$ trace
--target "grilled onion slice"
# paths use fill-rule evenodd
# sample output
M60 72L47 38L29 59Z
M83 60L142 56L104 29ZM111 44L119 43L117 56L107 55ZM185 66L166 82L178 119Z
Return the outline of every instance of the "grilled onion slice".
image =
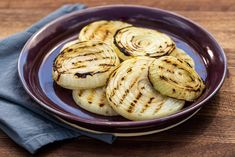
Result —
M111 44L113 43L113 36L119 28L120 29L129 26L131 26L132 25L124 22L118 21L114 21L100 20L102 21L97 21L90 24L89 24L82 29L79 34L79 40L82 41L91 40L95 40L102 41L106 43Z
M174 113L180 110L184 106L185 101L175 99L162 95L155 90L150 83L148 77L148 66L152 63L154 59L149 57L136 57L131 59L127 60L120 64L119 68L114 71L110 76L106 90L106 95L109 102L113 109L118 113L124 117L131 120L145 120L152 119L169 115Z
M202 80L195 70L188 64L182 60L176 58L172 56L165 56L155 60L151 65L149 69L149 77L155 89L164 95L175 98L189 101L193 101L194 100L200 96L205 86Z
M183 50L179 48L176 48L175 50L171 52L170 56L172 56L180 59L184 61L190 65L190 66L194 68L195 66L195 64L192 58Z
M53 78L57 84L65 88L70 89L77 89L94 88L104 86L109 76L119 63L119 60L116 54L114 49L110 46L106 44L101 42L94 41L74 42L73 40L72 44L67 44L68 47L64 48L60 54L56 58L53 65Z
M109 104L106 98L105 89L107 88L103 87L99 87L101 88L90 89L78 90L73 90L73 93L72 93L74 101L75 101L77 105L86 110L93 113L101 115L109 116L113 116L118 115L112 108Z
M114 45L121 51L119 52L118 50L118 55L121 59L125 60L131 57L136 56L141 56L158 57L166 55L173 51L175 48L175 44L171 38L165 34L151 29L137 27L129 26L131 27L126 27L119 30L118 30L114 36Z

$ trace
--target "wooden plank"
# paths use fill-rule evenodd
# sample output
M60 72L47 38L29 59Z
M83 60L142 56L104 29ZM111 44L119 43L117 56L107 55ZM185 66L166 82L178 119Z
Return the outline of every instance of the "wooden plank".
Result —
M146 1L140 0L131 0L133 1L127 0L96 0L78 0L80 1L74 0L57 0L56 2L53 0L39 0L41 1L25 0L18 1L12 0L8 0L9 4L9 8L56 8L64 4L71 3L81 3L85 4L89 6L105 5L112 4L126 4L143 5L157 7L172 10L188 10L203 11L207 10L214 11L234 11L235 9L235 1L233 0L226 0L226 2L223 0L216 0L216 2L212 0L196 0L198 1L192 0L144 0Z
M235 12L212 12L204 11L200 12L192 11L179 11L177 13L186 17L196 22L202 26L214 35L223 48L228 49L229 47L229 51L234 51L235 47ZM6 36L20 31L29 26L40 19L45 16L53 10L54 9L40 9L36 10L30 9L32 10L18 9L0 9L0 19L2 19L1 24L0 22L0 27L2 31L0 33L0 38L6 37Z

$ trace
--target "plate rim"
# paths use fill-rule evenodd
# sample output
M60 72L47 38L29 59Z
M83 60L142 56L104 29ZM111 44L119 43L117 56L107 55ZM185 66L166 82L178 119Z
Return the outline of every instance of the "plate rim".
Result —
M147 131L141 132L132 132L126 133L110 132L106 132L98 131L79 126L79 125L68 121L56 115L53 116L56 118L60 121L67 125L76 129L82 130L85 131L96 134L110 134L117 137L129 137L142 136L149 135L166 131L175 127L176 127L192 118L193 116L199 112L201 108L199 108L190 115L185 118L182 120L171 125L165 127L161 129L155 129Z
M130 126L138 126L154 124L154 123L163 121L167 121L184 115L203 106L209 99L216 94L221 87L224 82L226 76L227 70L227 59L224 51L220 45L218 43L211 33L198 24L189 19L178 14L173 12L157 8L145 6L137 5L122 5L116 4L118 5L110 5L100 6L88 8L81 10L72 12L62 16L52 21L45 25L31 36L24 46L20 53L18 60L18 74L22 84L27 93L41 106L49 111L65 118L77 121L84 123L103 126L123 126L121 127ZM30 43L35 37L46 29L50 26L57 22L72 16L79 14L84 14L88 12L93 11L105 9L109 9L111 8L128 8L145 9L149 10L162 12L168 14L178 17L196 26L201 30L207 34L210 38L216 45L221 53L224 63L223 75L218 85L213 92L200 102L189 108L184 110L182 110L174 114L164 117L150 120L136 121L116 122L100 121L96 121L88 119L81 118L77 116L73 115L69 115L56 110L51 107L50 107L45 103L38 99L30 90L23 76L24 72L22 69L23 65L22 63L25 58L23 58L23 55L25 51Z

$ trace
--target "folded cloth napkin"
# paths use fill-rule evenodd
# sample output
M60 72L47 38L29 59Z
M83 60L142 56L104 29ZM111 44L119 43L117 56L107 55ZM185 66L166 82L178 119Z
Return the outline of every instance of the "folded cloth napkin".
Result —
M59 122L54 118L49 115L41 109L39 105L29 97L29 96L25 91L19 79L17 69L17 61L21 50L26 42L36 31L49 22L63 15L76 11L83 9L85 5L77 4L71 5L66 5L57 10L24 31L11 36L7 38L0 41L0 128L11 138L18 144L23 147L31 153L35 153L41 147L53 142L77 137L84 135L110 143L116 138L111 135L105 134L92 134L87 132L76 130Z

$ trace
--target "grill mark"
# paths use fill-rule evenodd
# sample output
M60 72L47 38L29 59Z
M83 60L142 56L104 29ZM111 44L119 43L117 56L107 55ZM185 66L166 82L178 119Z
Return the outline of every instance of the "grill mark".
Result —
M108 22L104 22L106 23L101 24L97 27L95 29L90 36L90 37L87 38L92 39L93 39L96 33L96 31L97 33L99 29L103 26L108 24Z
M160 66L157 67L160 69L164 69L164 67Z
M92 104L92 102L90 101L87 102L90 104Z
M128 68L127 73L131 72L132 70L132 68Z
M82 54L75 56L78 57L82 57L92 55L99 54L105 52L103 50L96 52L94 54L94 52Z
M70 48L66 51L69 52L74 51L72 50L74 49Z
M92 91L87 98L89 104L91 104L94 97L95 91L96 90L92 90Z
M177 58L177 60L181 63L183 63L183 61Z
M170 63L172 62L166 59L162 61L165 61L166 63Z
M187 85L184 87L189 88L193 88L191 86Z
M158 107L155 109L154 114L158 112L162 107L164 103L163 101L162 103L160 103Z
M102 41L105 41L108 36L110 32L111 31L105 30L105 33L102 39Z
M123 95L122 94L122 98L120 100L119 104L122 104L125 98L128 94L130 92L129 89L126 89Z
M116 66L114 64L110 64L103 63L101 64L97 65L99 66Z
M175 64L171 64L176 67L177 67L177 64L173 63Z
M80 90L78 94L79 97L81 97L84 91L82 90Z
M161 75L160 78L162 80L168 81L168 79L164 76Z
M88 66L84 65L79 65L81 66L77 66L76 69L79 68L83 68Z
M149 106L149 104L151 104L154 99L154 97L151 97L148 101L144 106L142 110L139 112L144 113L146 111Z
M136 77L130 86L130 88L132 88L139 78L140 77Z
M138 95L136 97L131 103L127 111L127 112L132 113L133 109L134 109L136 104L142 95L142 93L138 93Z
M99 107L103 107L105 104L104 103L100 103L99 106Z
M127 112L132 113L135 106L135 103L132 102L128 108Z
M169 72L173 74L174 74L174 71L172 71L168 69L167 68L167 72Z
M73 74L79 78L86 78L88 75L93 76L93 75L107 72L109 69L106 69L108 70L94 72L78 73Z
M170 78L169 80L177 84L178 84L178 82Z
M136 100L139 100L142 95L142 93L140 91L136 97Z
M192 68L192 67L189 63L185 61L186 62L188 66Z

